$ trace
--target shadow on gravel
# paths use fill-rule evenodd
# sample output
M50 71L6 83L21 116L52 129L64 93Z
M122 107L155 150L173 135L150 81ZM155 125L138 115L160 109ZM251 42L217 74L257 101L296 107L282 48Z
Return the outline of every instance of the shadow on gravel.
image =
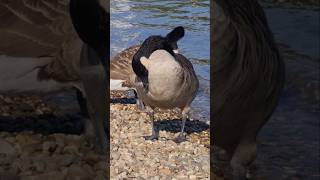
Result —
M72 115L64 115L63 117L59 117L52 115L43 115L27 117L16 117L18 118L0 116L0 131L10 132L11 133L16 132L31 131L35 133L39 133L45 135L57 133L72 134L82 134L84 127L84 121L83 117L79 114L74 114Z
M181 130L181 126L182 120L180 119L174 119L172 120L167 120L155 121L155 125L158 130L161 131L166 131L174 133L180 132ZM195 133L199 133L203 131L205 131L209 129L209 125L203 122L195 120L193 121L187 120L185 126L185 132L188 134Z
M110 101L110 103L127 104L136 104L136 99L134 98L111 98Z

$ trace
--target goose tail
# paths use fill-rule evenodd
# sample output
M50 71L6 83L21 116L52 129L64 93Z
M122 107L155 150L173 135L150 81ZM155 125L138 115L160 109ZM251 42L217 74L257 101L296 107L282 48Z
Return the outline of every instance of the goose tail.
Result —
M140 46L139 45L135 45L122 51L122 52L118 54L114 57L112 59L110 62L110 89L113 90L124 90L131 89L134 85L134 80L135 75L132 68L132 60L134 55L138 50Z

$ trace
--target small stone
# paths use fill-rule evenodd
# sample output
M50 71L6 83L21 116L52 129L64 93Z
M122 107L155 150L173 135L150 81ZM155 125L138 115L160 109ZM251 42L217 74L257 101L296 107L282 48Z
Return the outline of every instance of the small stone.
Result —
M101 161L101 162L96 163L94 167L95 169L96 170L106 170L108 168L106 162L105 161Z
M65 178L63 174L62 173L58 171L53 171L55 172L50 172L38 175L34 175L21 178L21 180L64 180Z
M43 150L43 152L54 152L56 148L56 144L53 142L47 141L45 142L44 142L42 146Z
M13 145L7 141L1 138L0 139L0 154L3 154L7 156L9 155L13 155L17 154L17 153Z
M64 147L62 152L64 153L75 154L79 154L79 146L78 146L74 144L69 144L71 145L68 145Z
M84 168L79 165L73 165L68 168L67 169L66 178L72 180L74 179L85 180L93 179L93 175Z
M7 172L0 172L0 179L3 180L20 180L20 177L17 175L13 173Z
M45 113L39 109L36 109L35 112L36 115L43 115Z
M107 174L102 171L99 171L95 174L97 174L94 180L103 180L108 179L106 175L104 174Z
M100 156L94 152L90 151L89 153L85 154L85 157L84 155L83 160L90 164L94 164L98 162L99 162L100 158Z
M37 161L33 163L34 166L36 171L40 172L44 172L45 168L45 163L40 161Z
M169 175L171 174L171 170L166 168L163 168L158 171L162 174Z

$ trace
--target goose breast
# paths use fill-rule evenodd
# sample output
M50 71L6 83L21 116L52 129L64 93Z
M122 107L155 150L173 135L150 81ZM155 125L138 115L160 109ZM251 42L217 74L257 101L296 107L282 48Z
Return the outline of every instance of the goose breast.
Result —
M151 106L170 109L171 108L179 107L183 107L191 103L194 98L198 88L198 81L195 74L190 62L186 62L191 65L191 69L187 68L176 59L171 54L164 50L157 50L150 56L149 60L148 75L149 87L147 93L139 93L143 88L139 87L138 93L142 100L146 103ZM184 60L188 61L187 59Z

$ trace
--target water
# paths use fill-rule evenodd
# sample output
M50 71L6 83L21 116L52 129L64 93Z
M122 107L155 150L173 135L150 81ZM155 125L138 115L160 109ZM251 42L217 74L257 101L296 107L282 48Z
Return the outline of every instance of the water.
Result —
M259 153L256 162L258 168L255 173L262 179L319 179L320 175L319 171L320 153L319 149L320 145L319 122L320 113L319 98L320 57L319 53L320 47L320 22L319 9L313 7L288 5L280 6L270 3L263 3L270 27L280 48L283 57L286 64L286 83L284 91L276 111L263 129L258 138L260 142Z
M145 39L151 35L162 35L164 36L176 26L182 26L185 28L186 32L185 36L178 42L179 51L188 58L193 64L200 82L200 88L197 96L192 105L191 118L208 122L209 122L210 102L209 96L210 66L209 56L210 54L210 44L209 40L210 30L209 0L180 1L176 0L165 0L161 1L153 0L111 0L111 57L122 50L131 46L142 43Z

